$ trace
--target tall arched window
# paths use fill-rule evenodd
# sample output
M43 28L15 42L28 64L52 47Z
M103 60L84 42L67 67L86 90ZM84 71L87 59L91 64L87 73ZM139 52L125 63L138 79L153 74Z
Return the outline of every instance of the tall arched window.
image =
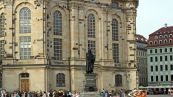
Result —
M112 43L112 50L113 54L112 52L113 56L113 59L115 63L119 63L120 62L119 57L119 44L115 43Z
M54 35L62 35L62 15L60 11L55 11L53 14L53 17L54 21L53 19L54 26L53 24L54 28Z
M88 51L90 49L95 56L96 54L96 45L95 40L88 40Z
M88 17L88 37L91 38L95 38L95 21L96 23L95 18L94 14L89 14Z
M118 74L119 75L115 75L115 86L121 87L122 85L122 75Z
M21 9L19 14L20 24L20 33L31 33L31 12L29 8L25 7Z
M19 37L20 49L20 59L24 60L29 59L31 59L32 50L31 49L31 36L21 36Z
M4 36L4 28L5 20L4 22L5 18L3 14L1 14L0 17L0 37Z
M113 19L112 22L112 40L114 41L118 41L118 21L115 19Z
M2 60L4 57L5 52L4 54L5 51L4 49L5 43L5 41L4 40L0 40L0 65L2 64Z
M62 59L62 39L56 38L54 38L54 54L55 60L61 61Z
M61 73L58 73L56 76L56 86L59 87L65 87L65 74Z

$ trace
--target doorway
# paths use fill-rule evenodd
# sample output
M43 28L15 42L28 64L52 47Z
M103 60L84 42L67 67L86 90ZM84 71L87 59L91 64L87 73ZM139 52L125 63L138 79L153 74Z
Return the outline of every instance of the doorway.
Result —
M29 73L21 73L20 76L20 91L24 91L28 92L29 90L29 85L30 87L29 80Z

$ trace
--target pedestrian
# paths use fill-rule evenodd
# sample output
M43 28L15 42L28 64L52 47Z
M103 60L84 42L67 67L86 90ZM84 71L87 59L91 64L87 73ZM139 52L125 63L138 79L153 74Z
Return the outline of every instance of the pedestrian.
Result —
M47 97L47 95L45 91L44 92L42 96L43 97Z
M142 97L147 97L147 92L144 90L143 89L141 96Z

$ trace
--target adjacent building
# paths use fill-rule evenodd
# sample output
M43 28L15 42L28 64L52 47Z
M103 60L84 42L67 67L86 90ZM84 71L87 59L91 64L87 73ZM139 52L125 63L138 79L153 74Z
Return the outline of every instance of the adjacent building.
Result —
M96 58L94 66L94 72L97 76L96 79L97 89L119 90L120 89L133 89L137 87L136 50L136 44L135 40L136 28L136 9L138 5L138 0L0 0L0 57L2 61L2 88L3 88L9 91L17 90L34 91L40 90L61 89L83 91L85 84L85 76L86 54L89 48L91 49Z
M147 40L144 36L137 34L136 37L136 41L137 51L136 55L137 57L137 61L138 75L139 79L138 77L139 81L139 87L142 87L147 86L148 81L147 77L148 79L147 74L148 74L147 71Z
M148 44L147 52L148 60L148 85L154 88L159 88L161 90L168 88L173 87L172 83L173 79L173 26L168 26L168 27L165 25L166 26L159 29L153 33L149 35Z

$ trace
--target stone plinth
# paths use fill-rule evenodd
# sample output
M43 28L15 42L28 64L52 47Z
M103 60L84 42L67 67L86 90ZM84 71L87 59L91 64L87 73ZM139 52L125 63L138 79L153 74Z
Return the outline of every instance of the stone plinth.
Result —
M100 97L100 96L99 92L82 92L84 93L80 93L80 97Z
M85 91L89 92L96 91L97 91L96 84L96 74L92 73L90 74L85 74L86 83L85 86Z

